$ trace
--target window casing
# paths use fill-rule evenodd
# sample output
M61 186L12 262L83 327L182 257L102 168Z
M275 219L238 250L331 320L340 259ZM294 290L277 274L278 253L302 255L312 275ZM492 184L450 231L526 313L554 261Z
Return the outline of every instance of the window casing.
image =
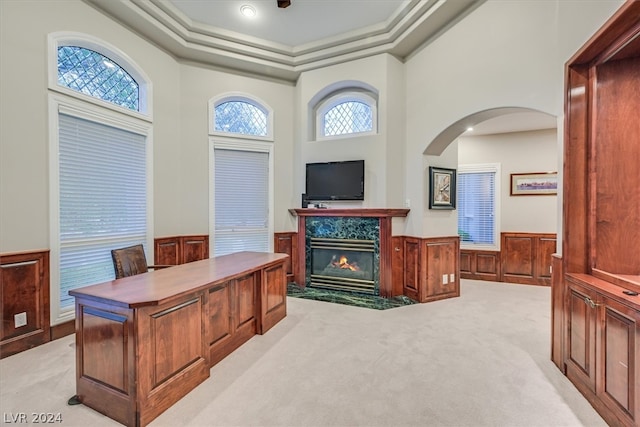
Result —
M461 239L461 247L466 249L487 250L499 250L500 244L499 234L500 222L500 164L477 164L475 165L459 165L457 173L457 200L458 222L458 233Z
M377 133L377 103L375 98L367 92L343 91L331 96L319 104L315 114L316 121L315 125L316 133L316 139L320 140L356 136L368 135Z
M56 33L49 37L49 102L50 168L51 321L53 325L74 319L74 299L68 296L68 290L114 279L110 250L138 243L145 245L148 257L153 257L152 186L152 125L146 109L149 84L142 73L125 60L126 56L108 45L102 45L96 39L78 34ZM138 111L58 84L58 48L64 46L84 46L110 60L136 78L139 85ZM74 72L66 65L63 72ZM101 96L98 90L92 94Z

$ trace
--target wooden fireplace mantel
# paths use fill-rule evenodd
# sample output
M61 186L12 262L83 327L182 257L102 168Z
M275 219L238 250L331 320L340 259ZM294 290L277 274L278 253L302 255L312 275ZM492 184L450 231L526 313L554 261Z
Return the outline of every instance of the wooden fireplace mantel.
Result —
M389 208L363 208L355 209L345 208L335 209L313 208L298 208L296 209L289 209L290 214L294 216L320 216L343 217L377 217L381 218L388 217L406 217L411 209Z

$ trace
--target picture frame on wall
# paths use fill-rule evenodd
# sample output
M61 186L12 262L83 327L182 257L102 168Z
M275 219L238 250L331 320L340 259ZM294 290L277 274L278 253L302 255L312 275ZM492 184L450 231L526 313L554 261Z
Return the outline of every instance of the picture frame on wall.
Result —
M511 188L510 195L515 196L540 195L556 195L558 188L558 172L537 172L535 173L514 173L510 175Z
M429 167L429 209L455 210L456 206L456 169L443 168L437 167Z

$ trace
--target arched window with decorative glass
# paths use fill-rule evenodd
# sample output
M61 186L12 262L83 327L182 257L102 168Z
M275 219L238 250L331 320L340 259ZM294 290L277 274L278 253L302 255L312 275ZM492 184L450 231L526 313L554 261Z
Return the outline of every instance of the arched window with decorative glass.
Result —
M377 133L377 103L376 99L373 95L366 92L360 92L350 90L337 93L330 96L321 102L316 110L316 139L321 139L360 135L373 134Z
M126 70L113 60L93 50L77 46L59 46L57 50L57 57L58 83L62 86L104 101L109 102L134 111L139 111L139 85L136 81Z
M264 108L257 104L245 99L232 99L216 104L214 111L214 130L217 132L229 133L248 136L266 137L269 135L268 114Z

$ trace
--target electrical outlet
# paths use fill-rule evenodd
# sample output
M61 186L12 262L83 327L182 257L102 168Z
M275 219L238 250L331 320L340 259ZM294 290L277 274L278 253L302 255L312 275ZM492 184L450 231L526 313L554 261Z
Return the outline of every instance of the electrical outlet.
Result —
M406 199L404 204L405 206L405 208L410 208L410 199Z
M17 328L28 325L27 324L27 315L26 311L21 313L15 314L14 317L15 328Z
M442 277L442 283L444 284L448 284L448 275L446 274L445 273Z
M449 276L449 281L453 283L454 281L455 283L455 274L453 273L452 272Z

